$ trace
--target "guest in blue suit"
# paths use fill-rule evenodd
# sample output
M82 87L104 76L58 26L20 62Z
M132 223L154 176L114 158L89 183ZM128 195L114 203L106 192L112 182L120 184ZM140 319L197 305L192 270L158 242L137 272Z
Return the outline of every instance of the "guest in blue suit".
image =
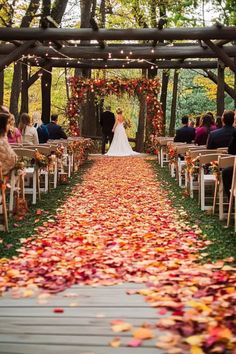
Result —
M176 134L174 138L174 142L176 142L191 143L195 138L195 128L188 126L189 120L188 116L183 116L181 120L182 122L183 127L180 128L176 130Z
M53 114L52 116L51 114L51 121L47 126L48 131L49 135L49 139L53 140L62 139L67 139L67 135L66 134L60 125L58 125L58 116L57 114Z
M225 111L223 114L222 119L223 127L219 129L217 129L211 132L210 133L208 137L207 144L207 149L216 149L222 147L228 147L231 141L234 131L235 133L235 128L233 127L234 121L234 111Z

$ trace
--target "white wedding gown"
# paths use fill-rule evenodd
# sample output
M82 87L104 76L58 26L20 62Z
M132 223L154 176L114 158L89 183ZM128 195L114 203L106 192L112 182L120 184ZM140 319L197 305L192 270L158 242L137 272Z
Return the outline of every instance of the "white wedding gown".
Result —
M109 149L106 155L109 156L126 156L136 155L140 154L134 151L133 151L129 143L123 123L118 123L115 129L113 139Z

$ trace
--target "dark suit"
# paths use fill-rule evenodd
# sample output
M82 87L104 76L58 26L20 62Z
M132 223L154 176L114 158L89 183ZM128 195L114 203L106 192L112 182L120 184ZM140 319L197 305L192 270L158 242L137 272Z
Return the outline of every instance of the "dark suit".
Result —
M49 135L49 139L53 140L62 139L67 139L67 136L63 130L61 126L53 122L49 122L51 123L47 124L47 127Z
M102 154L105 154L105 147L107 140L108 140L111 145L114 133L112 131L113 127L115 123L115 114L109 111L106 111L101 114L100 122L102 129Z
M224 188L225 191L229 198L230 195L230 191L232 182L233 171L233 167L228 167L222 170L222 177ZM236 155L236 128L232 136L231 141L228 148L228 153L232 155Z
M216 149L222 147L228 147L232 138L232 136L235 130L235 128L231 126L225 126L221 128L209 133L207 144L207 149Z
M195 128L190 127L186 125L181 128L177 129L176 134L174 138L174 142L176 142L191 143L195 138Z

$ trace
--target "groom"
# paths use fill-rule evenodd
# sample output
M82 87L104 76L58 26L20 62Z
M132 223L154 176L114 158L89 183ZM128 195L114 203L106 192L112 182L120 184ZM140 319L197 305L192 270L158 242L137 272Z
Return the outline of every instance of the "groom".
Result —
M100 122L102 129L102 154L105 154L105 146L108 139L109 143L110 145L111 143L113 138L114 132L113 134L112 129L115 123L115 117L114 113L111 112L111 107L109 106L107 106L105 110L101 115Z

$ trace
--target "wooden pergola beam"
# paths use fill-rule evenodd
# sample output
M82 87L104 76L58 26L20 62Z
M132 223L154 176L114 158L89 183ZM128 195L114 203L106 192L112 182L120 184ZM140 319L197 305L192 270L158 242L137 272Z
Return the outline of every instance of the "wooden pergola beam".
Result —
M142 47L132 47L132 49L124 49L121 45L114 47L106 47L104 50L99 47L84 46L78 47L70 46L61 48L59 53L52 48L45 46L38 46L28 50L28 55L34 55L38 57L65 57L83 59L81 58L88 59L127 59L128 56L131 59L167 59L204 58L215 58L219 56L214 51L209 48L205 49L196 46L190 47L158 46L154 48L150 46ZM230 57L236 57L236 45L224 47L224 52ZM12 45L0 45L0 55L5 55L10 53L12 49Z
M222 47L219 47L216 45L210 40L205 40L205 42L208 46L210 48L214 51L220 60L233 71L236 73L236 66L233 60L230 59L230 58Z
M154 63L143 61L135 61L127 62L127 60L91 60L85 62L81 62L77 60L69 60L60 58L62 59L47 59L49 60L41 59L37 60L37 64L33 59L28 60L28 63L32 66L43 66L47 63L49 63L49 66L55 67L59 67L95 69L113 69L117 68L121 69L124 68L151 68L152 66L156 66L161 69L167 68L171 69L175 68L198 69L213 69L217 68L217 61L213 61L209 60L203 61L196 60L190 61L179 61L167 60L163 61L161 60ZM40 74L40 69L37 73ZM32 77L32 79L35 74L36 76L36 72Z
M191 40L212 40L216 39L225 40L223 39L235 40L236 36L236 26L232 26L219 28L213 25L212 27L180 28L152 29L147 28L141 29L101 29L98 31L94 31L91 29L77 29L45 28L47 29L39 28L0 28L0 40L6 41L13 40L47 40L51 41L58 40L158 40L182 40L186 39Z
M27 84L28 88L36 82L43 73L44 70L46 69L46 70L52 67L51 66L50 64L44 65L45 64L41 65L44 67L41 68L35 73L30 77L29 78ZM44 61L45 63L45 60Z
M18 60L22 55L26 53L29 48L35 43L35 40L31 40L24 43L18 47L13 50L14 51L10 53L5 57L0 59L0 71L4 70L6 66L10 65L10 64L16 60Z
M217 85L218 85L218 79L217 75L210 70L209 71L209 67L208 69L204 69L204 71L207 75L208 78ZM235 99L236 95L236 93L233 88L231 88L225 81L224 83L224 88L227 93L234 99Z

